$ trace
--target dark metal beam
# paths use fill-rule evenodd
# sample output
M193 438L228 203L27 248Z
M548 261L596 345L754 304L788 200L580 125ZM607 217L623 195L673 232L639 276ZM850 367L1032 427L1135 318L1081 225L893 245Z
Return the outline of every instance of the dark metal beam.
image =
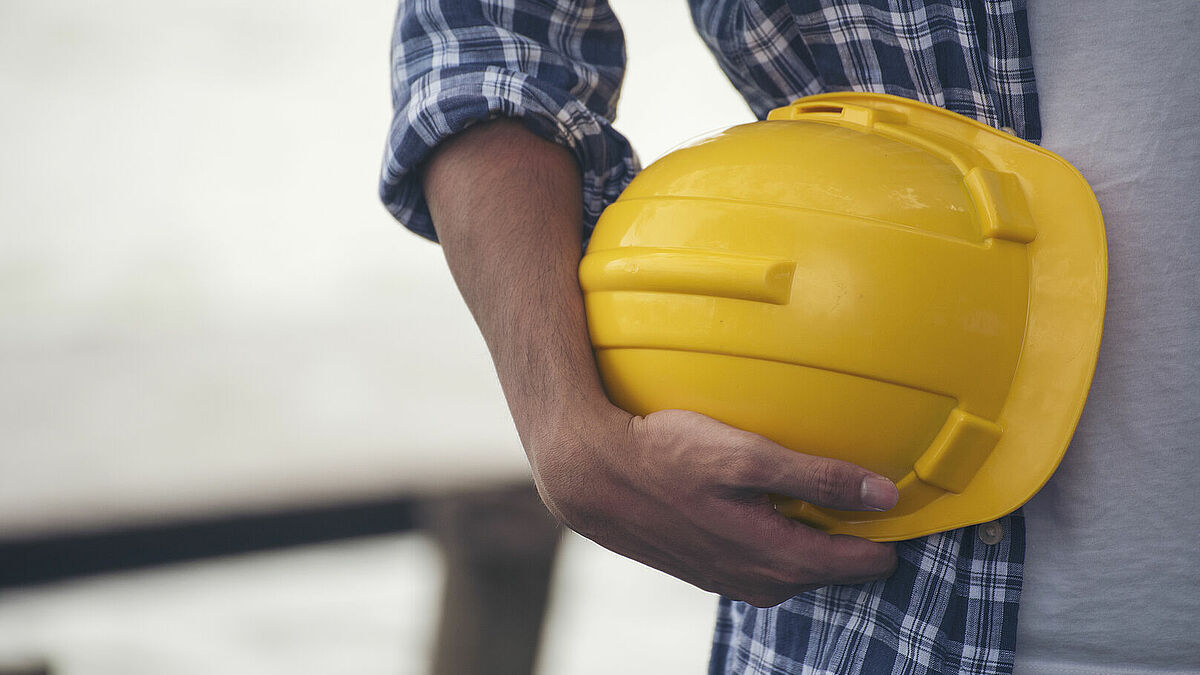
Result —
M364 536L407 531L416 526L418 500L410 497L385 500L298 509L272 513L239 515L158 525L147 525L107 531L25 538L0 538L0 588L32 585L73 577L148 567L156 565Z

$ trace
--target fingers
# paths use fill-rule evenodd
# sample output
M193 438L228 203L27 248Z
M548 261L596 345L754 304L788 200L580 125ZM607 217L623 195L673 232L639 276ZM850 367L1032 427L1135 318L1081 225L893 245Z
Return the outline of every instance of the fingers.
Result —
M898 563L894 544L880 543L844 535L829 535L775 514L769 521L761 520L762 530L753 534L764 546L762 559L767 562L762 575L767 582L746 587L743 597L736 598L761 607L774 606L799 593L829 585L859 584L892 576Z
M830 535L807 528L819 539L826 543L827 556L824 560L831 574L839 579L836 583L849 584L862 583L891 576L895 571L897 560L895 545L890 543L880 543L845 535ZM797 523L792 523L797 527L805 527Z
M741 581L719 590L726 596L761 607L774 606L802 592L829 585L859 584L888 577L894 573L897 562L895 546L842 535L831 536L771 512L742 520L746 557L741 560L736 575ZM748 516L751 509L746 509L739 517Z
M832 536L787 518L773 510L766 493L778 493L836 509L889 509L897 500L895 486L888 480L847 462L804 455L699 414L682 411L663 411L633 420L620 438L625 444L621 459L602 466L595 476L608 479L606 489L592 489L588 493L609 495L601 502L591 502L590 510L599 512L606 527L583 531L601 544L707 589L760 606L773 606L801 592L826 585L860 583L889 576L896 565L895 546L847 536Z
M747 433L738 442L734 461L728 465L728 477L739 487L770 492L803 500L821 506L845 510L869 510L884 511L895 506L899 498L898 490L892 481L868 470L845 461L807 455L787 449L761 436Z

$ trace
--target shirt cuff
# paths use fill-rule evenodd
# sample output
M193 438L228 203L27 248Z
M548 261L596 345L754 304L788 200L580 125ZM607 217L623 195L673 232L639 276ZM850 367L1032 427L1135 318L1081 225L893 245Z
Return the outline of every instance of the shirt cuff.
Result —
M476 123L502 117L517 118L536 135L568 148L576 157L582 177L584 236L586 240L604 208L616 198L641 167L627 139L613 129L609 121L593 112L568 92L540 85L534 78L522 73L492 66L431 72L414 83L407 104L397 109L393 119L380 182L380 197L395 218L412 231L433 241L437 240L418 174L419 167L440 142Z

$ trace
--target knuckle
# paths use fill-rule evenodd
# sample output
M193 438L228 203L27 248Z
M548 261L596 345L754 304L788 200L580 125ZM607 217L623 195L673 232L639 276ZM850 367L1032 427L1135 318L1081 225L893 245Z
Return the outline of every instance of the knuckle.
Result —
M813 493L812 498L819 503L830 505L839 505L856 503L858 499L858 481L839 463L828 459L815 463L810 472L810 479Z
M860 583L889 577L894 573L897 563L897 558L894 545L888 545L862 542L862 546L855 546L845 554L845 564L829 571L833 578L839 579L841 583Z
M781 589L786 588L790 588L810 581L809 577L811 576L806 568L800 565L790 565L787 567L773 570L769 573L772 585Z
M746 440L742 440L732 444L720 461L720 465L715 468L723 474L730 482L743 486L753 486L762 482L764 471L761 459L754 443Z
M774 607L790 599L800 591L805 583L802 575L797 573L793 570L778 568L763 569L758 575L758 579L750 598L745 601L760 608Z
M789 579L785 571L758 565L752 565L743 569L738 575L737 580L727 586L727 597L761 608L773 607L784 602L793 596L796 583Z
M877 578L883 578L891 576L896 570L898 563L898 558L895 551L894 546L889 546L880 549L878 553L876 553L872 562L872 568L877 575Z
M766 595L753 595L744 599L744 602L758 608L769 608L775 605Z
M772 590L774 591L762 591L751 594L744 599L745 602L759 608L769 608L774 607L785 602L793 596L789 591Z

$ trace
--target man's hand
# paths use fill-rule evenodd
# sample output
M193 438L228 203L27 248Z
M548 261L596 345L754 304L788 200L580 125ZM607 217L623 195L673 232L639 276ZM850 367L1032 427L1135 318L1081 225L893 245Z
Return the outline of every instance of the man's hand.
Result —
M539 487L548 506L566 525L606 547L710 591L763 607L776 605L802 591L832 584L859 583L891 574L895 564L895 547L848 536L831 536L784 517L773 510L767 493L780 494L839 509L885 509L895 505L897 496L894 485L864 469L841 461L802 455L749 432L738 430L692 411L668 410L637 418L621 412L581 421L532 451L538 455Z
M711 591L764 607L776 604L801 591L830 584L860 582L889 575L895 566L894 547L848 536L830 536L775 513L767 494L780 494L840 509L887 509L898 497L892 482L846 462L807 456L695 413L669 410L637 418L613 406L603 392L590 346L577 275L582 214L579 171L572 156L563 148L538 138L516 122L504 120L478 125L443 144L425 166L424 187L437 232L453 275L486 340L543 500L558 519L601 545Z

